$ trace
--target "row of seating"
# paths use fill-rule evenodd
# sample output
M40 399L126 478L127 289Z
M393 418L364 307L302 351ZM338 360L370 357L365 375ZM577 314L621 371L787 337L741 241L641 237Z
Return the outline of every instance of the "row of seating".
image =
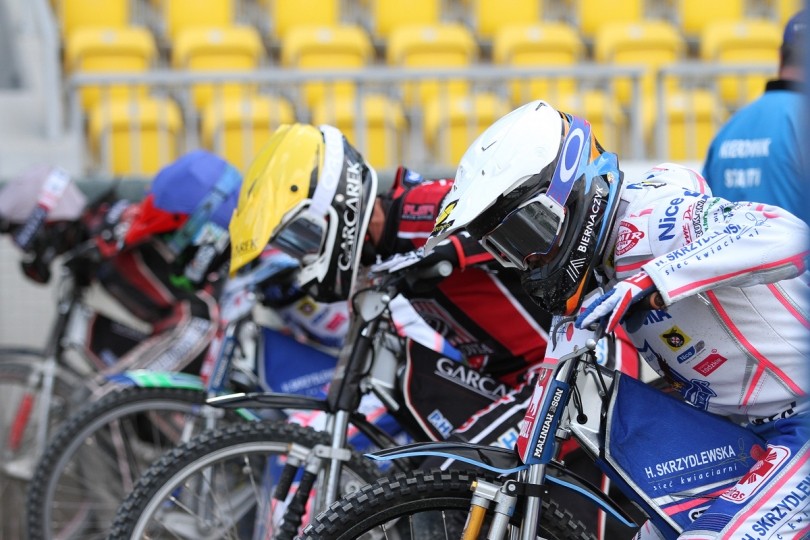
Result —
M647 21L643 23L606 23L596 36L593 60L604 65L639 65L649 68L642 85L643 94L652 99L655 72L662 66L684 60L686 44L674 27L664 21ZM116 29L82 29L71 35L65 46L65 69L67 74L82 72L145 72L155 65L157 50L149 31L138 26ZM186 30L178 35L171 53L171 67L178 70L201 71L251 71L267 62L258 32L250 25L217 28L199 28ZM366 33L355 24L329 27L297 27L289 32L283 42L279 67L306 70L355 69L374 65L373 47ZM471 67L480 61L480 53L473 35L462 25L449 23L440 25L399 27L389 38L385 65L407 68ZM575 66L582 63L584 46L571 28L559 22L511 27L495 36L492 63L505 66ZM781 30L775 23L763 20L748 20L731 23L717 22L706 28L701 44L701 60L713 64L743 64L760 63L777 67ZM720 95L726 107L735 109L761 91L766 74L748 78L747 91L741 92L739 84L729 79L720 81ZM437 94L437 84L407 85L402 91L405 105L422 104ZM324 95L324 84L316 81L304 87L304 104L310 107ZM200 108L206 106L213 93L203 85L194 90L194 104ZM617 81L619 103L625 107L631 99L628 81ZM89 88L83 95L83 105L88 109L96 103L99 92ZM468 91L469 84L455 80L446 90L458 96ZM549 81L537 81L530 95L546 95ZM351 96L352 84L342 83L331 90L342 96ZM525 93L516 84L511 97L515 104L525 101ZM574 89L573 80L556 81L557 89ZM243 89L232 86L223 91L228 95L241 93Z
M707 25L716 21L734 21L756 16L769 16L781 25L801 7L801 0L768 0L772 5L753 9L762 2L750 3L746 0L725 0L713 3L710 10L702 0L623 0L611 2L608 8L602 0L412 0L405 2L398 0L253 0L264 18L263 25L275 40L282 40L291 28L303 25L334 26L348 21L362 23L375 39L386 40L398 25L431 25L450 20L458 20L469 25L481 40L493 39L500 29L517 24L529 24L549 21L551 13L575 26L585 39L593 38L604 24L616 22L640 22L655 17L665 17L686 36L699 36ZM192 27L228 26L236 23L237 13L250 0L150 0L151 7L158 12L162 21L162 31L170 39L174 39L181 30ZM63 36L82 26L122 27L130 24L138 0L51 0L61 23Z
M354 132L357 114L354 83L310 81L283 97L263 95L256 84L194 84L188 100L174 92L185 112L158 114L177 107L173 101L153 97L155 89L143 84L82 88L81 101L88 114L88 138L95 159L117 174L153 172L176 147L151 138L133 146L130 138L141 128L145 138L150 132L173 133L175 138L191 132L209 149L218 151L240 166L245 166L257 146L278 123L300 119L337 124L351 136L361 137L366 155L376 167L396 166L415 128L435 162L451 166L479 131L508 109L535 97L550 97L561 108L590 117L606 146L618 149L632 103L629 81L615 79L605 92L579 87L574 79L512 81L507 100L493 94L472 93L469 81L405 83L382 94L367 96L361 105L365 122L360 132ZM486 63L509 66L577 66L585 59L609 65L642 65L649 68L642 85L641 111L648 146L659 122L666 121L670 140L669 159L700 159L710 138L727 113L760 93L766 74L748 77L745 84L727 78L704 82L702 89L682 88L675 77L667 83L666 119L658 119L654 87L655 70L686 58L686 41L678 28L664 21L646 20L639 23L602 22L591 43L586 43L577 29L560 21L506 27L494 33ZM183 29L168 23L168 7L191 3L200 18L207 0L150 0L163 14L172 35L167 56L160 58L154 33L143 26L78 26L65 36L65 69L68 74L83 72L147 72L160 63L181 71L250 71L272 62L256 25L208 26L198 19ZM400 67L428 68L467 67L482 62L481 39L464 25L452 23L393 27L386 39L383 58L378 57L370 33L356 23L309 26L291 23L280 43L276 67L306 70L360 68L380 63ZM718 21L704 29L700 42L700 58L709 63L764 62L775 67L782 28L771 20ZM318 0L296 0L299 11L314 13ZM217 6L227 6L232 21L233 0L223 0ZM259 0L277 8L283 0ZM55 0L59 6L84 0ZM462 0L470 10L478 0Z
M215 100L198 114L192 114L172 99L150 95L99 102L88 114L88 137L91 161L106 173L148 176L170 161L189 140L221 155L243 170L275 128L282 123L305 121L335 125L358 147L371 164L380 169L389 169L416 156L436 166L453 167L474 138L484 129L511 108L509 101L496 93L479 92L446 100L436 97L422 109L407 111L400 102L385 94L366 94L358 104L355 98L338 97L322 100L302 119L292 104L282 96L261 94ZM726 118L711 92L697 91L669 95L662 121L645 125L642 144L647 145L649 155L653 155L661 126L666 130L668 160L701 160L714 133ZM558 108L588 117L602 145L623 155L629 155L628 118L610 94L598 89L561 95L554 103Z

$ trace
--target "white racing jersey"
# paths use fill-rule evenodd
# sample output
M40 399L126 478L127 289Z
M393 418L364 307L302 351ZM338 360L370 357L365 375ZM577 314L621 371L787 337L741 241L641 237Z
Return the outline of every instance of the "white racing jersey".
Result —
M605 267L611 280L622 280L642 270L649 274L669 307L649 312L638 330L626 329L639 352L656 371L668 378L687 401L700 408L743 422L759 423L805 411L810 380L810 360L808 295L810 282L806 267L810 234L804 222L778 207L746 202L734 203L712 196L699 174L676 165L664 164L652 169L643 181L625 180L613 238L609 238Z

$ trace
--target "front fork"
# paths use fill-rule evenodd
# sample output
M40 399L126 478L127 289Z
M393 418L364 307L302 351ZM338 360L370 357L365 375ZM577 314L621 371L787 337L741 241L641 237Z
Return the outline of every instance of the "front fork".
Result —
M309 450L292 443L287 461L272 498L279 504L286 501L293 479L303 465L304 471L295 494L286 506L282 523L276 536L280 540L292 540L302 523L302 519L313 487L319 477L326 482L319 483L324 487L317 491L313 510L324 508L336 500L340 492L340 482L343 462L351 459L351 452L346 446L346 437L349 421L349 412L339 411L327 419L327 430L333 434L330 446L316 445Z
M508 480L501 484L478 479L472 483L471 488L473 493L469 515L462 536L462 540L473 540L479 538L487 510L492 507L493 518L486 539L491 540L501 540L505 538L507 527L516 507L519 491L519 486L542 486L545 474L545 465L532 465L526 470L520 471L517 480ZM510 538L525 540L532 540L536 539L536 533L541 507L541 499L539 494L527 493L525 499L525 512L520 532L513 530Z

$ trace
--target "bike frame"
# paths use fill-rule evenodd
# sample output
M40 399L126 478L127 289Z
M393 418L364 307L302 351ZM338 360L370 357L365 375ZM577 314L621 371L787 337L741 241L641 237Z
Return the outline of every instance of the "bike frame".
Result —
M435 456L461 461L503 475L517 475L517 479L498 484L481 481L475 491L472 507L481 506L480 501L497 502L510 489L512 498L523 494L524 516L519 535L522 540L534 540L539 518L543 483L550 482L584 495L594 504L627 526L636 526L615 503L600 494L596 487L569 481L558 473L569 472L554 459L561 443L573 436L601 470L631 499L636 502L665 536L675 538L717 494L735 483L754 463L750 453L753 447L764 442L753 434L719 417L696 409L618 372L613 372L597 364L595 352L602 331L574 329L574 318L557 318L552 337L554 346L551 360L558 360L556 367L541 370L516 447L516 453L478 445L454 443L415 444L367 455L376 460L383 460ZM702 486L666 491L650 479L656 463L667 463L665 455L679 452L686 457L701 455L701 449L725 448L730 446L739 448L733 458L713 464L727 472ZM653 420L628 411L628 396L635 398L643 395L662 399ZM637 423L644 430L659 421L664 427L648 441L614 440L615 434L621 435ZM503 538L508 520L494 519L488 538ZM670 428L669 420L688 417L678 428ZM700 433L685 433L684 426L701 425ZM656 442L660 445L656 453L649 450ZM636 400L646 407L649 402L646 398ZM470 531L470 538L477 537L478 531ZM629 450L617 451L623 444Z
M306 503L317 478L321 479L314 503L314 510L321 510L339 498L342 464L352 456L347 443L348 426L353 425L379 447L386 448L396 444L393 438L378 428L356 411L362 395L370 392L377 396L404 430L414 438L429 438L407 408L401 406L394 393L400 356L395 344L386 337L396 335L386 316L389 305L398 292L399 283L403 275L383 279L381 283L358 292L352 297L353 319L346 341L351 346L342 348L326 400L316 399L303 396L269 392L243 393L209 399L207 403L219 407L245 407L323 411L327 414L326 431L331 434L330 446L318 445L308 451L307 455L289 459L272 497L280 502L286 500L293 478L303 466L305 471L297 491L284 516L280 539L294 536L301 523ZM425 269L423 275L448 276L453 267L440 262L437 268ZM412 467L406 463L398 463L396 467L406 471Z

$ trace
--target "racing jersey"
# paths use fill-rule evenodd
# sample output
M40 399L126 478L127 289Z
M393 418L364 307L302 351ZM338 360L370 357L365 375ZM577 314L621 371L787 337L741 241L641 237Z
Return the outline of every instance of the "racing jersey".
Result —
M604 266L610 279L622 280L642 270L649 274L666 303L666 309L650 311L638 329L625 327L641 355L694 406L744 422L762 423L779 416L785 417L804 410L810 379L808 331L808 277L805 260L808 253L808 228L802 221L781 208L750 202L733 203L713 196L699 174L675 165L663 164L653 169L640 181L625 181L615 227L608 244Z
M544 359L551 317L531 300L524 292L517 271L500 267L476 240L463 233L451 238L451 243L435 248L451 250L457 263L455 271L427 293L410 293L406 295L416 312L453 347L459 349L470 366L510 382L528 366ZM394 185L387 212L382 244L390 251L381 254L402 253L422 247L431 231L442 200L452 185L453 180L413 180L413 173L401 168ZM409 185L404 185L403 179L410 179Z

